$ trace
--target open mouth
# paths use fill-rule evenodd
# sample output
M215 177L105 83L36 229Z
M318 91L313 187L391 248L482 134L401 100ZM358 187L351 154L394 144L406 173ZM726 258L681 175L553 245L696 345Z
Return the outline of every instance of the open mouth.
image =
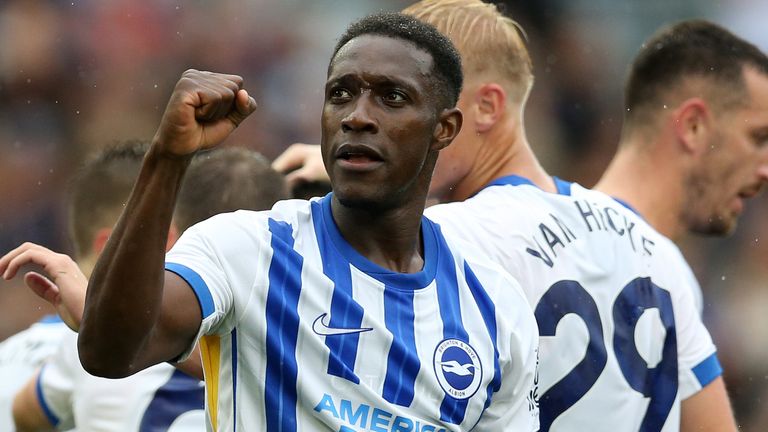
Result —
M375 150L367 146L361 145L344 144L338 148L336 155L337 159L345 161L354 164L364 164L374 162L380 162L384 160Z

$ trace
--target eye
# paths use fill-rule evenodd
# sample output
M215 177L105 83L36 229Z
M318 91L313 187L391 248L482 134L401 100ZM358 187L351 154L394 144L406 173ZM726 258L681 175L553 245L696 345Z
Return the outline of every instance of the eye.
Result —
M337 87L330 89L328 97L329 100L334 103L339 103L344 102L352 98L352 94L348 90L344 88Z
M400 105L408 100L406 94L399 90L393 90L386 93L383 98L386 103L390 104Z
M757 147L761 148L765 148L768 147L768 133L764 132L759 133L753 134L753 138L755 143Z

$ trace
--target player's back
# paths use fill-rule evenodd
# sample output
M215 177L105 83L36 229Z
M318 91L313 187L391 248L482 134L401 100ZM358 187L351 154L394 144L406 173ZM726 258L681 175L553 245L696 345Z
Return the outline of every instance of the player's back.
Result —
M0 343L0 431L13 430L13 421L11 413L12 402L16 393L48 357L55 352L59 341L64 333L71 332L57 316L47 316L27 329L12 336Z
M679 430L680 401L694 394L720 374L714 347L695 306L689 269L678 249L629 209L603 194L559 181L559 194L545 193L520 177L510 177L502 180L467 201L429 208L425 214L441 225L446 237L453 235L472 241L475 247L506 267L520 282L536 314L540 335L539 395L542 431L674 431Z

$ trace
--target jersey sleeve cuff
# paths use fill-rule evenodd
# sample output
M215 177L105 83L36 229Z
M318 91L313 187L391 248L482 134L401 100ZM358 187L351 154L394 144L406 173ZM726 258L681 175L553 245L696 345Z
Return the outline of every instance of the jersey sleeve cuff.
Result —
M705 387L714 380L722 375L723 370L721 366L716 353L714 353L692 368L692 370L702 388Z
M193 290L195 294L202 311L202 319L204 320L212 314L215 308L212 295L207 285L201 276L193 270L181 264L168 262L165 265L165 269L176 274L187 282Z
M42 381L41 377L45 369L44 365L36 379L36 394L38 403L42 410L45 416L51 425L55 427L59 424L59 418L55 414L51 408L47 403L44 396L41 383Z

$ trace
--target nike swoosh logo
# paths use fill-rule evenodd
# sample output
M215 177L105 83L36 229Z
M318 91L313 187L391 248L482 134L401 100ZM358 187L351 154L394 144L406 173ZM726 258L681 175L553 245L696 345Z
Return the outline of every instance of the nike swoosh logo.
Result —
M370 328L337 328L331 327L326 323L324 321L328 314L327 313L323 313L314 320L312 327L313 331L317 334L323 336L327 336L351 334L355 334L370 331L374 329Z

